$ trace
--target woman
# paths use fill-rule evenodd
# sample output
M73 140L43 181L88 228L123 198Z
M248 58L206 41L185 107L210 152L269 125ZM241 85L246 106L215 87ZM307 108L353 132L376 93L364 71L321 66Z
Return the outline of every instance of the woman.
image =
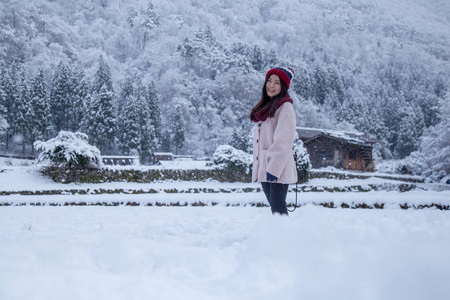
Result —
M296 127L296 118L293 106L293 102L288 93L289 86L294 74L293 70L289 68L277 67L268 71L265 78L265 83L263 87L261 99L252 110L250 114L251 121L256 123L255 128L253 142L253 167L252 182L261 182L264 192L271 207L272 213L288 214L286 206L286 197L289 184L297 182L297 176L296 167L292 153L292 148L294 140Z

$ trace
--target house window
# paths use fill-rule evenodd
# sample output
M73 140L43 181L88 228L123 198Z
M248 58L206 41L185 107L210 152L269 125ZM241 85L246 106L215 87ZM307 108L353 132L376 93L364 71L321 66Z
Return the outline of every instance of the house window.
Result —
M355 160L356 158L356 152L355 150L351 150L350 152L349 150L349 159L351 160Z

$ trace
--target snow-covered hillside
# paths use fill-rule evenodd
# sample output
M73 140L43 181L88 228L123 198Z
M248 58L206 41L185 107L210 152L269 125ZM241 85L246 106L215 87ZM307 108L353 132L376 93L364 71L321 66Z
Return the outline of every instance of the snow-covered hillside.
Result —
M420 148L420 138L425 130L448 118L441 108L449 88L450 10L448 1L415 0L377 1L358 0L276 1L257 0L249 1L212 0L133 1L114 0L88 1L7 0L0 3L0 59L10 77L18 76L19 69L13 62L20 64L29 83L42 69L50 99L62 91L56 91L62 77L59 65L63 63L77 89L95 83L99 64L106 63L111 69L112 95L115 100L113 110L120 112L125 103L135 104L127 97L133 89L136 99L143 88L154 82L160 102L162 119L160 141L167 149L197 156L211 155L218 145L229 143L234 131L249 133L251 125L247 117L250 109L258 99L265 71L275 65L290 65L297 71L291 90L300 126L334 129L355 129L377 137L381 142L377 155L384 158L403 157ZM55 124L55 128L79 130L83 123L77 109L90 106L77 102L66 113L75 115L65 119L76 123L68 125ZM7 105L7 120L14 132L27 135L13 110ZM174 141L175 130L181 126L185 137L184 143ZM108 151L129 152L129 145L114 145ZM74 98L89 101L86 91ZM115 137L126 141L122 127ZM123 125L120 120L109 120L112 124ZM21 78L12 78L12 82L21 82ZM114 137L104 137L111 143ZM31 148L26 137L27 151ZM129 141L132 133L126 132Z

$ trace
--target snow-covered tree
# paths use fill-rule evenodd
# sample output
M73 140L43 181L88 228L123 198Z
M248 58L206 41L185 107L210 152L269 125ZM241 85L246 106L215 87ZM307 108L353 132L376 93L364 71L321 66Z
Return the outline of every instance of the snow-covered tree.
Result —
M154 83L150 83L148 87L143 87L140 83L134 84L129 76L124 83L119 98L118 121L118 129L119 147L122 153L127 154L132 150L136 150L139 154L141 159L141 163L148 163L151 156L159 146L161 135L161 120L159 106L159 102Z
M6 142L5 140L6 149L8 149L11 135L15 133L16 123L17 118L16 114L18 101L17 98L19 94L18 93L16 84L18 80L19 67L17 62L13 62L8 69L3 63L0 70L1 71L1 75L0 79L2 80L1 84L3 92L3 105L6 112L6 122L8 125L6 129Z
M102 154L108 152L116 134L116 120L113 108L113 93L107 90L106 85L104 85L99 92L94 93L88 107L86 126L85 130L94 144L101 150Z
M144 105L148 106L150 116L151 124L154 128L155 132L155 137L160 140L161 135L162 125L160 105L160 101L156 87L155 81L151 81L145 90L144 99ZM154 145L158 148L158 143Z
M29 137L33 122L33 118L34 114L29 91L28 87L28 83L23 69L21 69L17 77L16 88L17 86L17 93L15 97L16 102L14 106L16 110L15 113L15 133L19 135L22 141L22 154L25 155L26 153L26 142Z
M214 103L214 99L208 96L208 99L205 104L205 105L199 108L199 114L203 116L198 125L199 130L203 133L200 139L203 143L202 149L207 153L211 153L219 145L221 140L223 140L223 136L225 133L224 126L225 126L220 116L219 110Z
M164 152L170 152L171 150L172 141L171 134L171 130L169 129L164 129L162 132L160 150Z
M3 83L4 81L2 77L4 76L4 71L3 64L1 64L0 67L0 134L3 135L3 134L7 135L6 133L9 126L7 120L7 116L8 112L6 106L6 102L7 96L4 90Z
M123 111L120 117L120 129L118 139L119 137L120 148L122 153L129 155L132 150L137 150L135 151L141 152L141 139L140 116L141 107L138 100L134 94L128 94L125 100Z
M72 93L71 97L70 120L67 128L73 132L79 131L82 125L85 114L87 110L87 105L90 94L88 81L84 71L79 65L72 65L72 74L71 89Z
M39 164L40 163L47 161L56 166L67 168L96 168L102 165L100 150L95 147L88 144L88 135L78 132L74 132L60 131L56 137L45 142L41 141L36 141L34 144L35 148L40 152L38 159Z
M130 27L134 42L141 51L145 51L147 45L151 39L152 33L156 28L160 26L160 19L155 9L152 1L148 1L146 5L145 9L140 9L130 8L126 19L129 26Z
M142 162L147 162L153 153L160 147L162 136L162 125L161 114L159 106L159 98L157 94L155 83L153 81L146 87L142 87L140 96L141 104L140 118L141 138L141 150Z
M115 96L112 84L110 68L101 56L99 62L99 67L95 76L94 80L92 97L88 106L88 110L85 117L84 128L86 132L94 144L101 150L102 154L110 151L116 135L116 116L114 106Z
M441 121L434 126L426 130L421 140L420 150L424 157L429 169L427 170L425 175L431 176L434 179L438 180L443 177L450 174L450 92L447 92L445 98L441 101L440 106L439 114Z
M4 115L0 114L0 134L2 134L6 133L7 130L9 126ZM3 110L2 106L1 108L0 106L0 110Z
M399 157L405 157L407 156L418 148L419 140L424 126L420 115L421 111L412 109L411 107L406 107L401 110L401 116L396 127L396 146L394 150L398 158Z
M147 8L144 15L143 16L141 24L143 32L142 45L142 46L144 50L146 46L150 39L150 34L153 29L157 28L160 24L159 18L156 13L154 9L154 7L152 1L148 1L147 6Z
M171 128L173 135L172 140L172 144L175 148L176 150L176 154L178 154L179 150L184 146L185 142L185 125L183 117L183 111L181 105L179 105L179 104L175 106L175 112L174 119L172 123Z
M244 126L239 127L241 128L234 128L233 131L232 137L229 144L233 147L239 150L246 151L248 151L249 146L248 148L249 142L248 135Z
M92 89L94 93L100 93L100 91L104 88L106 91L113 92L113 84L111 70L108 64L105 60L103 56L104 55L101 55L98 60L98 68L95 75Z
M72 89L70 69L64 62L60 62L55 70L51 84L50 91L50 100L49 98L52 119L54 127L57 132L68 129L68 124L71 105L72 95L73 94Z
M44 75L42 69L35 77L31 82L30 99L30 104L32 108L32 117L31 121L32 123L29 128L30 132L30 140L32 147L35 141L40 140L46 139L50 134L52 130L51 120L49 119L50 111L49 101L48 100ZM34 153L34 146L33 148L32 148Z
M129 76L127 76L122 84L120 93L117 98L117 103L116 105L117 111L116 111L118 118L122 112L125 106L125 103L130 95L134 95L135 93L135 89L133 81L135 81ZM120 123L119 126L120 128Z

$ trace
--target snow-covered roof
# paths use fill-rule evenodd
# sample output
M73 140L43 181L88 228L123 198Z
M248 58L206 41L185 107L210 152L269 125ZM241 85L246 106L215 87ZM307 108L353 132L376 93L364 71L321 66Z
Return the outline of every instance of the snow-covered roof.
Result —
M116 155L103 155L100 157L107 159L139 159L139 156L132 156Z
M326 136L337 139L344 140L349 143L354 144L372 144L377 142L377 140L366 135L360 132L355 131L351 132L330 130L328 129L322 129L301 127L297 127L297 131L299 138L306 142L312 139L314 139L320 136Z

